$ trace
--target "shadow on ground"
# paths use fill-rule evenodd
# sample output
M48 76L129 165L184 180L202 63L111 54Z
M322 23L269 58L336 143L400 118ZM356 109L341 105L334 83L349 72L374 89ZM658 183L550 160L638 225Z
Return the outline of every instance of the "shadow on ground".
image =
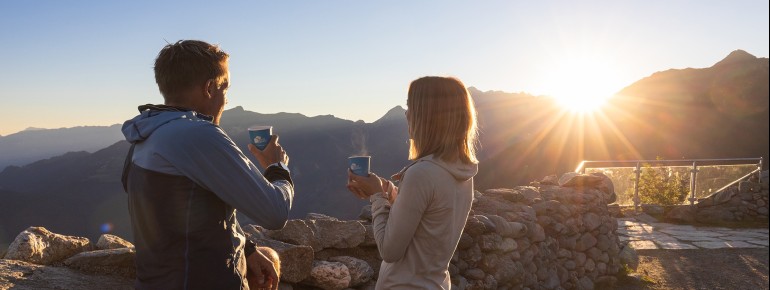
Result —
M734 249L666 250L637 250L640 260L637 273L653 283L643 283L622 278L615 289L768 289L768 261L770 257L768 249Z

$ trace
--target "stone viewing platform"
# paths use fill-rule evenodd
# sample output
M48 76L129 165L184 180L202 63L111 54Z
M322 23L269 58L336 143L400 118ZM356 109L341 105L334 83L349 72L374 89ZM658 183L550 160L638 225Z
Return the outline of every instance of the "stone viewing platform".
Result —
M627 241L631 247L637 250L663 249L672 250L701 249L737 248L768 248L769 232L767 228L761 229L753 228L739 229L719 227L704 227L688 225L681 225L659 222L646 214L642 214L638 217L622 218L618 219L618 233L620 241Z

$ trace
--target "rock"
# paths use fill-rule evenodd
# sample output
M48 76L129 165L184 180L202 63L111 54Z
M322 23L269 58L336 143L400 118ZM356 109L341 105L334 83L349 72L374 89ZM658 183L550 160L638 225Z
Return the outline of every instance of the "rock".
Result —
M496 248L504 253L506 253L515 250L519 247L517 243L514 239L510 238L504 238Z
M457 248L459 250L464 250L470 248L474 243L474 241L472 237L466 233L463 233L460 238Z
M546 236L544 228L539 224L535 223L530 223L531 226L528 226L528 236L532 241L533 242L541 242L545 240Z
M660 216L664 214L664 209L662 206L649 204L642 204L641 206L643 211L649 215L656 216Z
M542 185L559 185L559 178L555 175L551 175L544 177L539 183Z
M593 213L589 212L584 215L582 221L583 219L583 224L587 231L592 231L599 227L602 223L601 218L597 215Z
M598 177L602 180L597 184L595 188L602 192L606 204L615 203L617 196L614 190L614 185L612 181L609 177L602 173L598 172L589 173L590 175Z
M462 275L468 279L475 280L483 280L485 276L485 272L480 269L476 268L466 270Z
M598 188L603 181L603 178L598 176L586 174L579 174L572 172L566 173L559 179L559 185L562 187L568 187L579 188L583 187Z
M83 251L90 249L91 243L87 238L61 235L53 233L42 227L30 227L18 235L8 248L5 259L19 260L42 265L46 265L63 260Z
M580 251L585 251L585 250L589 249L597 244L597 239L590 233L584 233L579 239L576 244L575 246L575 250Z
M313 221L314 231L321 248L351 248L356 247L364 241L366 230L360 222L356 221L343 221L323 219Z
M768 208L766 207L761 207L757 209L757 213L761 215L768 216Z
M310 246L302 245L295 245L286 243L279 241L267 239L251 238L252 241L261 247L267 247L276 251L281 261L281 280L285 282L296 283L304 280L309 276L313 266L314 255L314 251Z
M489 220L486 216L480 215L474 215L468 217L464 231L467 232L470 236L474 238L485 233L494 231L495 229L494 223Z
M310 276L301 283L304 284L320 288L326 290L341 290L349 287L351 281L351 277L348 268L343 263L323 261L314 261Z
M580 267L584 265L586 261L586 256L585 254L580 252L576 252L574 256L574 261L576 262L576 266Z
M601 276L597 278L594 282L596 289L614 289L616 284L618 280L616 277L607 275L608 276Z
M622 212L619 205L617 204L611 204L607 206L610 216L617 218L622 218L623 216Z
M629 245L625 245L621 250L618 256L621 264L626 266L634 271L638 268L639 262L639 257L635 250Z
M267 234L268 230L265 229L260 226L252 224L247 224L249 225L242 226L242 228L247 238L252 239L252 238L265 239L270 239Z
M604 251L605 251L609 250L611 243L611 242L607 235L599 235L597 239L597 242L596 246L599 250Z
M80 270L87 273L110 274L117 274L129 278L135 277L135 251L132 246L131 248L124 248L108 249L85 252L82 252L65 260L64 264L68 267Z
M695 217L696 209L694 206L688 205L681 205L679 206L675 206L671 209L665 214L665 218L672 221L677 222L691 223L695 221Z
M79 271L63 267L59 267L43 266L22 261L0 259L0 289L68 289L91 290L113 289L118 290L129 290L134 289L134 279L116 276L86 274Z
M572 179L572 178L581 174L574 172L567 172L563 174L562 175L558 180L558 185L561 186L562 186Z
M351 278L350 282L349 287L356 287L362 285L371 280L374 276L374 272L371 266L365 261L353 257L345 256L337 256L329 259L329 261L342 263L348 268Z
M131 248L135 246L133 244L117 236L109 234L104 234L100 236L100 237L96 245L96 249L103 250L110 249L127 248Z
M267 236L273 239L287 243L297 245L303 245L312 247L316 251L323 249L316 238L312 228L303 220L289 220L283 228L279 230L269 230L265 232Z
M726 221L734 221L735 217L730 208L727 208L719 206L714 206L696 212L696 216L695 218L697 222L706 223L718 223Z
M741 193L756 193L761 192L762 188L761 184L755 182L747 181L741 181L738 186L740 194Z
M734 187L730 187L722 191L718 192L711 197L712 200L714 205L728 202L734 195L738 193L738 192Z
M497 233L504 237L509 237L516 238L524 236L527 234L527 226L521 223L517 222L509 222L505 219L499 216L495 215L491 215L486 217L494 223Z
M306 219L309 220L324 220L339 221L337 218L322 214L318 213L309 213L306 215Z
M588 290L590 289L594 289L594 283L589 277L585 276L584 276L578 280L578 289L584 289Z
M601 261L603 252L598 249L599 248L593 247L589 249L586 252L587 257L590 258L596 262Z
M371 205L369 204L364 206L363 206L359 215L359 219L363 220L370 221L372 220L372 216Z
M370 224L363 224L363 225L365 229L365 235L364 240L361 244L361 246L376 246L376 242L374 238L373 231L373 226Z
M585 263L584 268L586 272L592 272L595 270L596 266L595 260L588 258Z

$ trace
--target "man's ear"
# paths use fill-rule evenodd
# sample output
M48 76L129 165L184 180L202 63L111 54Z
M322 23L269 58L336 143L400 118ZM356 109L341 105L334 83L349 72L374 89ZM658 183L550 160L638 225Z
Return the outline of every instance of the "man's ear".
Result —
M214 92L217 88L217 85L215 80L214 79L210 79L208 80L207 80L203 87L204 92L203 92L206 97L210 99L214 93Z

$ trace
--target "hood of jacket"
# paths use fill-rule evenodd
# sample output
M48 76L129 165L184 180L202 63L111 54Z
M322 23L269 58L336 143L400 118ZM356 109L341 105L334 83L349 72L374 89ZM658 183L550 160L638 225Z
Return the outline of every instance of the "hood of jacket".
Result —
M127 141L133 144L135 143L139 143L145 140L156 130L160 127L174 120L185 118L194 118L195 116L194 112L174 111L165 111L145 110L132 119L125 121L121 129Z
M465 181L470 179L475 176L478 172L478 164L468 164L461 162L455 162L449 163L445 161L438 158L434 158L433 155L428 155L420 160L431 162L443 168L451 174L456 180L461 181Z

